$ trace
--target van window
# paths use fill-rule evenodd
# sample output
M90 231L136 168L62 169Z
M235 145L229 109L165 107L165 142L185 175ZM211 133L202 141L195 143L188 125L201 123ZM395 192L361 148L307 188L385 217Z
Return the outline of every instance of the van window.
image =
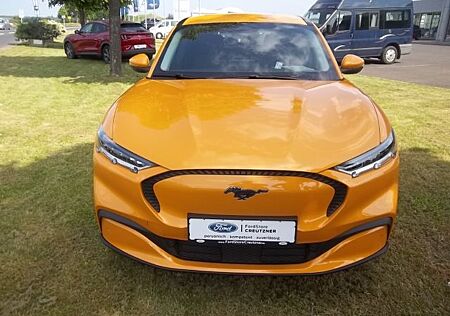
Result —
M338 30L341 31L345 31L350 30L352 14L352 12L346 11L340 11L339 13L339 17Z
M356 16L355 29L358 30L367 30L369 29L370 21L370 14L368 13L357 13Z
M370 28L374 28L378 27L378 13L371 13L370 18Z
M381 11L381 15L380 28L385 29L405 28L409 28L411 23L411 19L410 12L409 10L396 10L394 11Z
M378 27L378 13L372 12L368 12L366 13L357 13L356 16L355 29L358 30L369 30L369 28L374 28Z
M330 35L334 34L339 31L349 31L351 26L352 12L346 11L339 11L329 20L326 26L326 30L328 35Z

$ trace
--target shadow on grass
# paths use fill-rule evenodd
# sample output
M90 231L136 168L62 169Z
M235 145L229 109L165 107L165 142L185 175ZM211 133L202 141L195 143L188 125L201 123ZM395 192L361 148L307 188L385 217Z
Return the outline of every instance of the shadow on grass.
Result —
M119 82L131 84L144 77L144 75L133 72L128 65L126 59L122 64L123 77L113 77L108 74L110 70L109 65L105 64L101 59L92 57L90 58L86 57L70 60L63 56L18 56L4 55L0 57L0 76L7 76L29 78L61 78L64 83L104 83Z
M368 312L384 314L392 312L415 313L432 309L438 311L444 308L446 285L437 288L436 283L445 278L446 263L449 259L448 245L437 245L434 236L422 235L424 230L434 226L438 234L445 234L445 209L435 209L449 204L447 187L450 170L449 162L438 159L424 149L416 148L402 152L402 179L399 228L393 234L391 250L381 258L350 270L328 275L310 277L238 276L172 272L149 267L119 255L102 246L92 211L91 168L92 144L82 144L57 153L24 167L9 165L0 167L2 207L5 212L0 224L4 250L0 283L8 290L2 307L3 313L40 311L44 308L40 302L48 295L56 296L53 313L63 306L65 312L95 313L103 309L109 314L122 310L143 311L150 306L160 314L172 314L178 312L185 314L226 314L228 309L253 314L294 314L298 312L310 314L328 312L338 314L354 310L364 314ZM435 256L442 262L431 261L424 249L436 251ZM421 238L409 239L410 234L419 234ZM423 216L423 210L428 210L428 216ZM398 290L398 284L402 284L403 290Z

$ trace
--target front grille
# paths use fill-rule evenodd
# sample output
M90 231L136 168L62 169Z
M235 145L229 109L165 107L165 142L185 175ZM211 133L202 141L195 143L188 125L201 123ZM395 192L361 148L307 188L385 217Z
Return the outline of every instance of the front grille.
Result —
M270 243L262 245L234 244L222 244L215 241L207 241L201 244L194 241L171 240L159 237L152 236L151 240L168 253L176 257L184 260L205 262L224 263L249 264L296 264L309 261L319 256L333 247L343 240L337 239L323 243L307 244L289 244L284 246Z
M203 243L197 243L196 241L172 239L159 236L153 233L136 223L130 220L108 211L100 210L98 214L100 226L102 222L101 218L108 218L122 224L127 226L140 233L163 250L173 256L183 260L204 262L221 263L250 264L295 264L307 262L318 257L346 239L363 231L366 231L376 227L386 226L389 228L392 224L392 218L383 218L360 225L332 239L325 241L316 243L290 244L282 246L276 243L268 243L260 245L244 244L225 244L214 241L206 241Z
M327 209L327 216L331 216L342 204L345 199L347 192L347 186L342 183L327 177L320 174L296 171L281 171L259 170L246 170L224 169L193 169L189 170L179 170L163 172L143 181L142 186L143 194L152 207L158 212L160 211L160 205L154 190L154 185L160 181L177 176L190 175L218 175L269 176L294 177L299 177L312 179L329 185L334 188L335 193Z

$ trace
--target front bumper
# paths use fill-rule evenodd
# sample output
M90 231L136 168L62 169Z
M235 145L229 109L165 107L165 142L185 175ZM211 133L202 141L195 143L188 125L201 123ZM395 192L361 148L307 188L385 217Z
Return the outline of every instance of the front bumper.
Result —
M349 176L332 170L324 171L322 175L346 185L347 191L343 202L332 214L326 215L333 195L333 188L328 185L317 184L311 179L288 179L271 176L258 177L239 175L225 177L210 175L182 175L161 181L155 185L155 194L159 198L158 211L143 189L143 184L149 179L168 171L160 167L150 168L135 174L122 167L112 164L102 155L94 152L94 194L96 215L103 240L108 246L141 262L169 269L221 273L252 274L313 274L329 272L347 268L375 257L387 250L388 240L397 213L398 169L399 162L397 157L382 168L353 179ZM295 248L303 256L297 260L266 263L262 262L242 263L219 262L215 259L208 260L185 252L193 249L187 237L187 214L194 211L201 214L252 216L296 216L298 220ZM241 178L247 184L251 181L271 185L272 201L269 194L245 201L220 200L222 195L214 195L215 187L223 188L224 182L236 182ZM300 188L296 198L285 193L293 188ZM239 255L246 252L245 245L235 252Z

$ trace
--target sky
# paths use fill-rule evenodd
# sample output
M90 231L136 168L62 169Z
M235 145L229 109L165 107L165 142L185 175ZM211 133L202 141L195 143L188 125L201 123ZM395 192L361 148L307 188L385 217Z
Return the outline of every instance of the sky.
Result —
M273 13L299 15L303 15L316 0L200 0L200 4L202 8L211 9L217 9L225 7L237 7L242 9L247 12L254 12ZM25 16L34 16L33 5L33 0L0 0L0 15L18 15L21 8L24 12ZM58 9L56 8L48 8L47 0L35 0L38 2L40 10L40 16L56 16ZM161 6L156 13L162 16L167 14L172 11L173 5L172 7L173 0L161 0ZM199 0L191 0L191 10L195 10L198 8Z

